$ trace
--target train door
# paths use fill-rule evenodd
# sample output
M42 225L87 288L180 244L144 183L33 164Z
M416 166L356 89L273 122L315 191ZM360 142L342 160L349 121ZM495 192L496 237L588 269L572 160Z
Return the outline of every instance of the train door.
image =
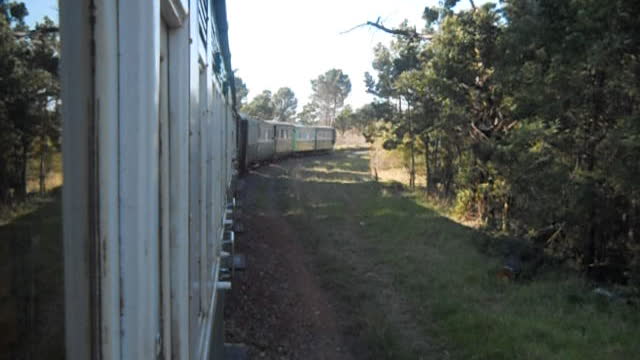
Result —
M278 150L278 146L279 138L278 129L276 125L275 124L272 128L273 132L273 157L275 158L277 154Z
M293 127L292 130L292 151L297 151L297 128Z
M316 128L314 128L313 131L314 144L313 148L314 152L316 150L318 150L318 138L319 130Z

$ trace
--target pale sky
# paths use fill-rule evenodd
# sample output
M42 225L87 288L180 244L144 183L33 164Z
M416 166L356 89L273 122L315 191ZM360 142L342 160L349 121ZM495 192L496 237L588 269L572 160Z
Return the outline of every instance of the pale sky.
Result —
M386 27L395 27L406 19L419 30L425 26L421 16L425 6L437 6L439 0L326 0L322 1L300 0L227 0L227 7L232 66L249 87L249 100L266 89L274 92L280 87L286 86L291 87L298 99L298 112L307 101L311 93L310 81L331 68L337 68L349 75L353 89L345 102L355 107L368 103L374 98L365 92L364 75L366 71L372 72L373 48L378 43L388 44L393 36L371 27L362 27L345 34L341 33L367 21L375 21L379 16ZM458 8L469 8L468 1L460 0ZM477 7L489 0L475 0Z
M273 91L285 86L291 87L298 99L298 112L307 101L311 93L310 81L331 68L341 69L351 78L352 90L346 101L356 108L371 101L372 97L365 92L364 71L372 72L373 48L379 42L388 44L392 38L390 34L368 27L362 27L345 34L341 33L369 20L374 22L379 16L384 26L395 27L405 19L420 29L425 25L421 17L425 6L436 6L439 0L326 0L322 1L300 0L227 0L230 45L233 67L249 88L249 100L266 89ZM46 14L57 21L57 0L25 0L30 14L25 21L31 26ZM459 5L467 7L467 1L462 0ZM477 6L487 1L476 0Z
M45 15L48 16L57 23L58 21L58 0L21 0L26 6L29 13L25 21L30 27L34 26L36 22L41 22Z
M392 39L392 35L367 27L359 28L345 34L339 34L369 20L374 21L379 17L386 26L393 27L406 19L421 30L424 23L421 18L424 6L437 4L437 0L328 0L320 1L298 0L227 0L227 6L232 64L238 75L248 84L250 99L266 89L275 92L279 87L288 86L295 92L299 102L298 112L307 101L311 93L310 81L331 68L341 69L351 78L352 90L346 102L358 107L371 101L372 97L365 92L364 71L372 72L373 48L379 42L387 43Z

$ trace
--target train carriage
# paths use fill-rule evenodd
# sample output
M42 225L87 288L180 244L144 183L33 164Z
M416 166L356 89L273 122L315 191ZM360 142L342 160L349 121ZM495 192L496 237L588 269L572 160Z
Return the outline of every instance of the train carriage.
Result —
M222 310L225 290L231 286L229 277L233 234L228 216L233 209L232 187L235 167L288 155L295 151L331 150L336 135L332 128L296 126L288 123L268 122L239 116L235 108L235 88L227 35L226 5L224 0L165 0L118 3L101 0L78 0L60 2L61 64L64 169L63 210L65 273L65 333L67 359L220 359L223 351Z
M274 127L274 131L275 153L274 157L278 158L283 157L290 155L293 151L294 145L294 136L295 124L290 123L271 121L266 122Z
M251 162L263 161L272 159L275 154L275 130L274 126L262 121L258 121L254 124L249 124L256 129L259 135L256 140L256 144L257 148L256 156L251 158Z
M317 151L323 151L332 150L334 146L336 139L336 133L335 129L331 127L317 126L315 129L315 144L314 149Z
M295 134L294 138L295 140L294 151L299 152L309 152L315 150L315 132L314 128L307 126L300 125L296 125L295 130Z
M61 62L64 175L63 204L65 276L65 322L67 359L203 359L220 358L223 348L222 316L223 294L230 286L225 269L228 265L227 220L236 153L236 118L233 74L227 36L226 4L224 0L167 0L124 2L97 0L77 0L60 2Z

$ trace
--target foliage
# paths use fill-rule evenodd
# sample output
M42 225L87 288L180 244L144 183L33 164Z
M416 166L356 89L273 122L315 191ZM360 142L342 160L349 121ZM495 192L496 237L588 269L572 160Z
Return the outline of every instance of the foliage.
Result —
M323 74L319 75L317 79L311 81L312 89L312 100L317 106L320 122L328 126L334 126L338 111L344 106L344 102L351 90L351 83L348 75L344 74L340 69L331 69Z
M335 122L335 126L338 131L343 134L352 127L355 121L355 114L352 109L350 105L346 105L340 112L337 116Z
M274 94L271 100L274 110L274 118L279 121L288 122L293 122L298 102L294 93L290 88L286 87L282 87Z
M274 95L270 90L265 90L253 98L252 101L241 107L241 111L256 118L266 120L274 120L286 122L293 122L295 118L295 113L297 105L297 100L293 91L289 87L284 87L279 89Z
M57 148L60 142L59 97L59 83L57 77L59 42L54 22L46 18L32 30L24 24L24 18L28 13L26 6L22 3L3 1L0 4L0 202L5 204L24 197L27 190L27 165L30 158L36 156L41 159L40 174L42 180L40 190L44 192L44 183L48 154L52 147Z
M234 75L235 95L236 99L235 100L237 107L240 108L246 104L246 102L248 95L249 91L247 86L245 82L239 77Z
M318 108L317 104L313 102L309 102L303 106L303 108L301 112L297 114L297 121L305 125L312 125L317 123L318 119Z
M542 241L542 245L557 256L588 269L621 265L626 277L637 279L640 275L627 273L640 256L640 191L640 128L638 124L640 87L640 41L634 31L639 25L640 4L621 0L604 3L590 1L515 0L458 11L453 9L457 1L446 1L439 7L426 8L423 14L431 41L397 35L389 47L379 45L374 48L374 74L365 74L368 91L377 96L377 103L386 103L392 111L376 129L375 135L384 138L386 147L405 149L412 157L422 153L428 192L433 195L458 198L457 211L480 220L487 228L532 238L543 229L554 228L554 242Z
M272 120L274 117L274 113L275 111L272 100L272 94L270 90L265 90L256 96L247 104L241 108L241 111L247 114L254 117L265 120Z

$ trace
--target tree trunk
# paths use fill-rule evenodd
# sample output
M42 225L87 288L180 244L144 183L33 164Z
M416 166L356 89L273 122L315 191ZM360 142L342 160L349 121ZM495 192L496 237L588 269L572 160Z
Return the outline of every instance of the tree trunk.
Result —
M425 134L422 138L425 148L425 159L424 157L425 165L425 180L426 192L429 193L431 192L431 170L429 164L429 136Z
M410 187L413 191L415 188L415 158L414 139L413 134L411 134L412 140L411 138L410 149L411 154L410 183Z
M376 183L379 180L377 168L378 162L378 148L374 145L376 144L372 144L373 152L373 156L370 162L371 166L373 169L374 177Z
M39 176L39 191L41 195L44 195L46 191L46 185L45 183L47 171L46 170L46 158L48 150L48 145L45 137L41 139L40 159Z
M440 139L438 136L436 139L435 146L433 157L434 157L433 163L433 167L434 179L437 180L432 182L432 189L434 192L437 191L437 182L441 180L441 176L442 174L441 170L439 166L439 147Z
M590 174L594 171L596 163L596 140L597 136L596 132L598 127L597 121L604 115L605 104L604 103L604 90L605 75L602 70L597 70L594 75L594 89L592 101L592 111L591 118L587 126L587 133L586 140L587 144L586 151L586 157L587 169ZM587 224L588 234L585 254L584 255L585 265L594 264L603 255L598 251L599 245L596 222L597 213L596 204L598 201L597 184L591 180L588 191L589 205Z
M20 155L18 163L18 177L16 187L16 194L19 199L25 199L27 192L27 175L28 153L28 142L23 140L22 143L22 152Z
M409 183L411 190L415 190L415 137L413 127L413 119L410 113L408 111L409 117L409 124L410 146L410 176ZM401 98L400 101L401 104Z
M508 231L509 211L509 197L507 197L507 198L504 202L503 206L502 219L502 229L503 233Z

